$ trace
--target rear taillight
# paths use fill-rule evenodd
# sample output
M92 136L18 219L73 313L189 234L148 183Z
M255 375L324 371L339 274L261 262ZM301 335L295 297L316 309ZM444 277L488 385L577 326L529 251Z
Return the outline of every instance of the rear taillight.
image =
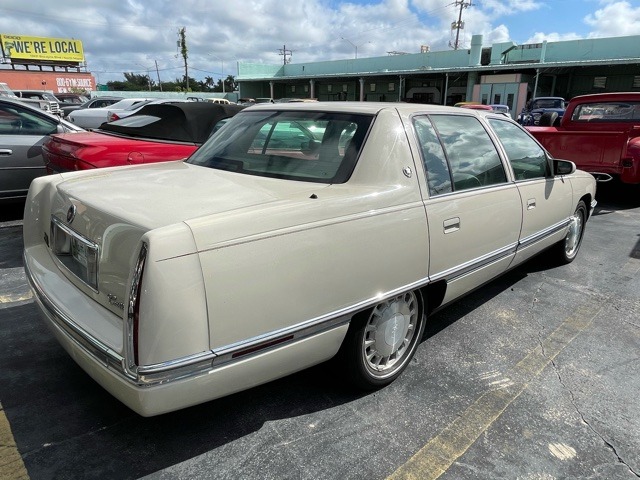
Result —
M140 307L142 287L143 272L147 254L147 245L143 243L135 267L130 292L128 305L127 328L127 368L131 373L135 373L136 368L139 364L139 339L140 317Z
M118 120L120 118L116 113L110 112L108 116L108 122L113 122L111 121Z

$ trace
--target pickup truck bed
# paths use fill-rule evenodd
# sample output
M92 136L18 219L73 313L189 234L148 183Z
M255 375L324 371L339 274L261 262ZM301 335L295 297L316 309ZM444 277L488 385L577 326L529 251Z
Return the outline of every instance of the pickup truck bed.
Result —
M579 96L571 100L559 127L525 127L554 157L573 161L579 168L595 174L607 174L618 178L625 183L640 184L640 92L603 94Z

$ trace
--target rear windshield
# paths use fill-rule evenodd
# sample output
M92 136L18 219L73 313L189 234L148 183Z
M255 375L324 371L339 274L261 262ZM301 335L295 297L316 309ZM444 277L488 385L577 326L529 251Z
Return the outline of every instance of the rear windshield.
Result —
M188 163L223 170L252 175L322 183L345 183L353 171L361 147L374 116L335 113L300 111L275 111L261 110L242 112L231 119L224 127L189 158Z
M638 122L640 119L640 102L596 102L578 105L574 111L572 117L572 121L596 123L619 122Z

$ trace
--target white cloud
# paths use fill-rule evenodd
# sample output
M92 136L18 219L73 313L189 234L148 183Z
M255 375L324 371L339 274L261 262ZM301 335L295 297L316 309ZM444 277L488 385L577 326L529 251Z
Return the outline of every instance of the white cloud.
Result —
M636 35L640 34L640 7L632 7L628 1L616 1L614 2L606 2L605 6L584 18L584 22L593 29L588 36L592 38L601 37L606 37Z

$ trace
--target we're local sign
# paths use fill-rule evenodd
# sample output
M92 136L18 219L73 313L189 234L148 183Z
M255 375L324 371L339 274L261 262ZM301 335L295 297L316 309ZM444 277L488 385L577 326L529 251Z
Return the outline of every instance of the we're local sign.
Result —
M84 62L84 56L82 44L81 40L55 38L0 34L0 41L2 45L3 57L16 60L51 61L80 63Z

